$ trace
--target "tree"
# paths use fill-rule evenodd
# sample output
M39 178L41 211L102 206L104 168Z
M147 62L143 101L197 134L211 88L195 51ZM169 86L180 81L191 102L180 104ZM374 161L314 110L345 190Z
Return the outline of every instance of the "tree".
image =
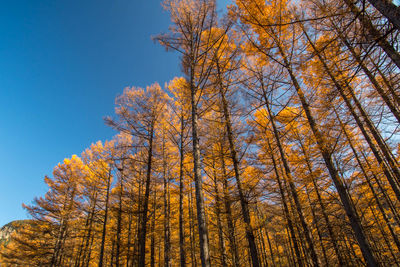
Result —
M161 89L162 88L156 83L144 89L140 88L126 88L121 96L116 99L117 105L116 112L120 120L114 121L108 117L107 123L118 130L129 133L133 136L139 139L146 155L146 167L145 190L142 201L143 205L140 209L141 216L141 220L138 232L139 236L138 242L139 248L139 266L145 266L146 242L149 203L153 158L154 140L159 120L165 109L168 97Z
M168 0L164 2L164 6L170 13L171 19L174 24L169 34L160 35L156 39L168 49L172 49L177 51L182 54L182 67L189 84L191 107L192 136L194 167L194 176L196 196L197 214L199 233L201 260L203 267L210 266L210 262L208 232L204 204L204 199L202 187L201 168L200 152L198 131L199 109L199 105L201 105L201 99L206 82L211 70L211 66L207 66L205 61L210 49L213 45L212 41L207 38L205 31L211 29L216 22L215 0Z

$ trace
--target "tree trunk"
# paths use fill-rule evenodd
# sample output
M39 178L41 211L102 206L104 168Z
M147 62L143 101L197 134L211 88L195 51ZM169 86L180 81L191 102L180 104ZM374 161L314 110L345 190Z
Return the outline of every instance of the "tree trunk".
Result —
M273 130L273 134L280 153L281 158L284 168L286 176L288 179L290 190L292 194L295 204L296 209L301 223L311 256L314 266L319 266L319 262L318 259L313 242L311 233L308 225L305 220L299 199L296 189L288 162L280 140L280 137L277 128L275 124L275 120L274 116L271 111L265 92L264 95L265 105L267 108L270 122L272 126Z
M345 187L338 174L338 172L332 160L332 156L327 147L320 131L311 113L310 107L298 82L290 66L282 47L279 44L278 48L284 60L284 64L293 83L302 106L305 112L308 122L317 142L318 146L330 175L334 183L344 208L348 217L353 230L355 234L363 255L366 261L369 266L379 266L372 252L371 246L366 238L365 234L358 216L357 212L348 195Z
M153 149L154 127L154 121L152 123L149 134L149 142L148 153L147 166L146 175L145 192L143 204L143 208L139 234L139 238L138 242L139 248L139 267L145 267L146 249L146 237L147 223L148 219L147 216L149 203L150 187L151 178L152 164Z
M365 29L368 31L369 35L367 35L367 39L368 37L372 43L377 42L378 44L386 53L392 60L399 69L400 69L400 56L398 52L394 49L392 45L390 45L386 39L382 37L378 30L377 30L369 19L365 15L359 14L361 13L360 11L354 3L353 0L344 0L344 1L350 9L351 11L357 18Z
M180 267L186 267L185 242L184 222L183 213L184 213L183 206L183 202L184 194L183 196L184 189L184 185L183 181L184 175L184 152L183 148L184 144L184 120L182 115L180 119L181 123L180 141L179 152L180 157L179 170L179 237L180 259Z
M283 186L281 181L279 172L278 171L278 166L275 157L268 140L267 139L269 149L271 150L270 154L272 161L274 169L276 179L278 184L284 210L284 213L287 221L287 225L289 229L290 234L292 238L292 241L295 252L297 263L300 267L305 266L302 260L300 250L298 246L298 242L296 237L292 220L290 214Z
M224 267L228 266L226 260L225 244L225 240L223 235L223 231L221 219L221 204L219 192L218 187L216 170L215 169L215 159L213 156L213 168L214 178L213 176L214 183L215 201L214 205L215 207L215 211L217 222L218 235L219 243L219 249L221 256L221 266L225 266Z
M368 0L378 11L390 21L397 30L400 30L400 8L388 0Z
M219 91L221 99L225 122L230 151L233 164L239 198L242 210L242 214L245 225L246 236L249 246L252 263L253 267L260 267L259 260L255 239L255 238L251 224L251 220L248 202L245 198L244 193L242 187L240 174L239 169L239 161L237 156L237 152L235 147L233 133L232 124L228 107L228 103L226 99L224 90L221 79L219 79ZM218 62L217 64L217 68L219 76L221 76Z
M311 176L312 181L315 192L316 192L318 201L321 207L321 211L323 215L328 231L330 238L334 248L335 253L338 259L339 265L342 266L346 266L345 262L340 253L338 243L335 236L332 225L330 223L326 208L324 203L323 203L321 195L319 191L318 185L316 181L317 179L314 175L313 171L312 170L312 166L303 143L299 137L299 142L302 152L305 157L306 164L309 172Z
M210 261L209 248L208 229L206 219L205 209L204 204L204 199L202 185L201 169L200 150L198 134L198 113L197 108L196 93L197 89L194 83L194 66L191 66L190 81L191 98L192 120L192 132L193 154L194 173L195 191L197 211L197 216L199 233L200 249L200 256L202 264L202 267L210 267L211 265Z
M151 256L150 257L150 265L151 267L155 267L155 230L156 212L156 206L157 190L154 190L153 197L153 211L151 225L151 241L150 252Z
M374 177L375 182L384 198L391 211L393 215L394 220L395 220L397 225L400 225L400 218L396 207L394 202L392 200L388 193L387 189L384 188L384 186L378 177L370 163L367 157L363 151L360 151L361 154L368 169L372 174L373 179Z
M162 151L163 171L162 176L163 174L163 182L164 192L163 196L164 204L164 265L165 267L169 267L171 266L170 257L170 235L171 237L170 230L170 218L169 195L169 181L168 172L167 159L165 143L165 133L163 129Z
M228 235L230 246L231 253L232 257L232 265L235 267L239 267L239 256L236 239L234 223L233 222L231 204L231 200L229 192L228 182L227 177L225 161L224 157L224 153L222 143L221 145L221 150L220 154L221 160L221 165L223 177L223 183L224 203L225 209L228 228Z
M122 202L123 186L123 181L122 172L119 174L121 175L120 182L119 202L118 205L117 224L116 243L116 267L119 267L120 265L121 242L122 220Z
M106 195L105 204L105 211L103 220L102 235L100 252L99 257L99 261L98 266L101 267L103 266L104 256L105 243L106 235L106 229L108 217L108 211L109 197L111 182L111 166L110 166L107 179Z
M327 259L326 250L323 242L322 235L322 234L318 220L317 216L316 218L316 213L314 209L314 204L311 199L309 190L307 186L307 184L304 185L308 201L310 203L310 207L313 218L313 220L315 223L315 225L320 243L321 249L322 251L325 264L325 266L329 266L328 257Z
M274 267L276 266L275 257L271 243L267 228L265 226L265 232L268 244L268 245L270 252L272 263Z
M382 215L384 220L386 223L398 249L400 252L400 242L392 226L382 205L380 198L377 194L365 169L351 140L342 122L338 116L337 117L339 122L348 142L356 160L363 174L372 193L374 197L376 203Z
M131 248L132 226L132 222L133 220L132 215L130 210L129 209L128 222L128 228L127 245L126 249L127 251L126 259L126 263L125 267L129 267L131 263Z
M307 38L309 43L317 54L320 61L323 65L325 70L339 92L346 105L354 118L358 126L362 132L365 139L369 145L378 162L382 167L385 174L396 196L400 201L400 190L398 185L398 181L400 181L400 172L398 168L397 162L394 158L390 151L388 151L387 147L382 138L370 120L358 101L354 94L353 90L346 84L353 100L356 104L357 108L361 111L362 117L366 123L373 136L379 147L383 153L391 168L389 169L386 163L381 156L381 153L377 149L371 139L358 115L357 115L346 94L343 87L339 83L329 68L319 52L314 45L306 32L303 28L304 33ZM396 177L393 177L391 172L393 172Z
M192 266L197 266L196 246L195 245L196 240L195 237L195 229L194 222L193 205L192 207L193 200L192 202L193 197L192 190L192 185L190 188L190 195L188 200L189 210L189 222L190 236L191 258L191 262Z
M398 109L395 105L391 100L388 95L384 90L374 76L361 59L360 56L351 45L348 40L344 37L340 30L332 23L333 24L338 35L341 40L346 46L351 53L353 57L357 63L361 68L367 76L373 86L389 108L390 110L400 124L400 113Z

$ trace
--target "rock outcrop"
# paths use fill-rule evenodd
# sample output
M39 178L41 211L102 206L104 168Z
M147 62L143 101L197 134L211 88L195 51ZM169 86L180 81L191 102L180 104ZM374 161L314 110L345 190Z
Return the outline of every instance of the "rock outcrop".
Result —
M26 223L26 220L15 220L17 221L13 221L3 226L0 230L0 245L1 243L5 243L5 244L9 242L11 237L11 234L16 231L25 223Z

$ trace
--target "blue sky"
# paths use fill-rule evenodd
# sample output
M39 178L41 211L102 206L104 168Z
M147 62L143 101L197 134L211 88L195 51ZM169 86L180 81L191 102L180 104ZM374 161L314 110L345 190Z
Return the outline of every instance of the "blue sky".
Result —
M103 117L114 113L114 99L127 86L145 86L157 81L162 85L180 73L179 58L177 54L169 52L151 40L151 36L167 30L170 21L167 13L163 11L158 0L66 0L62 1L46 0L35 1L29 0L2 1L0 8L0 75L0 226L12 220L27 218L26 212L21 207L22 203L29 204L35 196L42 196L47 190L43 180L44 175L50 175L54 166L65 158L75 154L79 154L94 141L110 139L116 132L104 125ZM218 0L220 6L225 5L229 0Z

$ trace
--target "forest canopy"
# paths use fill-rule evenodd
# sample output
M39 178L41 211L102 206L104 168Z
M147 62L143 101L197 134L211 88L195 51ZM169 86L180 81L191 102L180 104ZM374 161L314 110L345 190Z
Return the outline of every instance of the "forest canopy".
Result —
M275 0L237 0L228 6L225 14L219 14L214 0L164 0L162 4L172 19L169 30L153 38L168 50L178 51L181 59L182 77L172 77L169 83L161 85L156 82L144 88L127 86L115 101L115 114L105 118L105 123L118 133L110 140L95 142L79 155L74 155L55 166L52 175L44 178L49 191L23 206L31 217L13 233L10 242L0 244L0 265L8 266L253 266L400 266L400 179L399 148L400 104L400 8L389 0Z

